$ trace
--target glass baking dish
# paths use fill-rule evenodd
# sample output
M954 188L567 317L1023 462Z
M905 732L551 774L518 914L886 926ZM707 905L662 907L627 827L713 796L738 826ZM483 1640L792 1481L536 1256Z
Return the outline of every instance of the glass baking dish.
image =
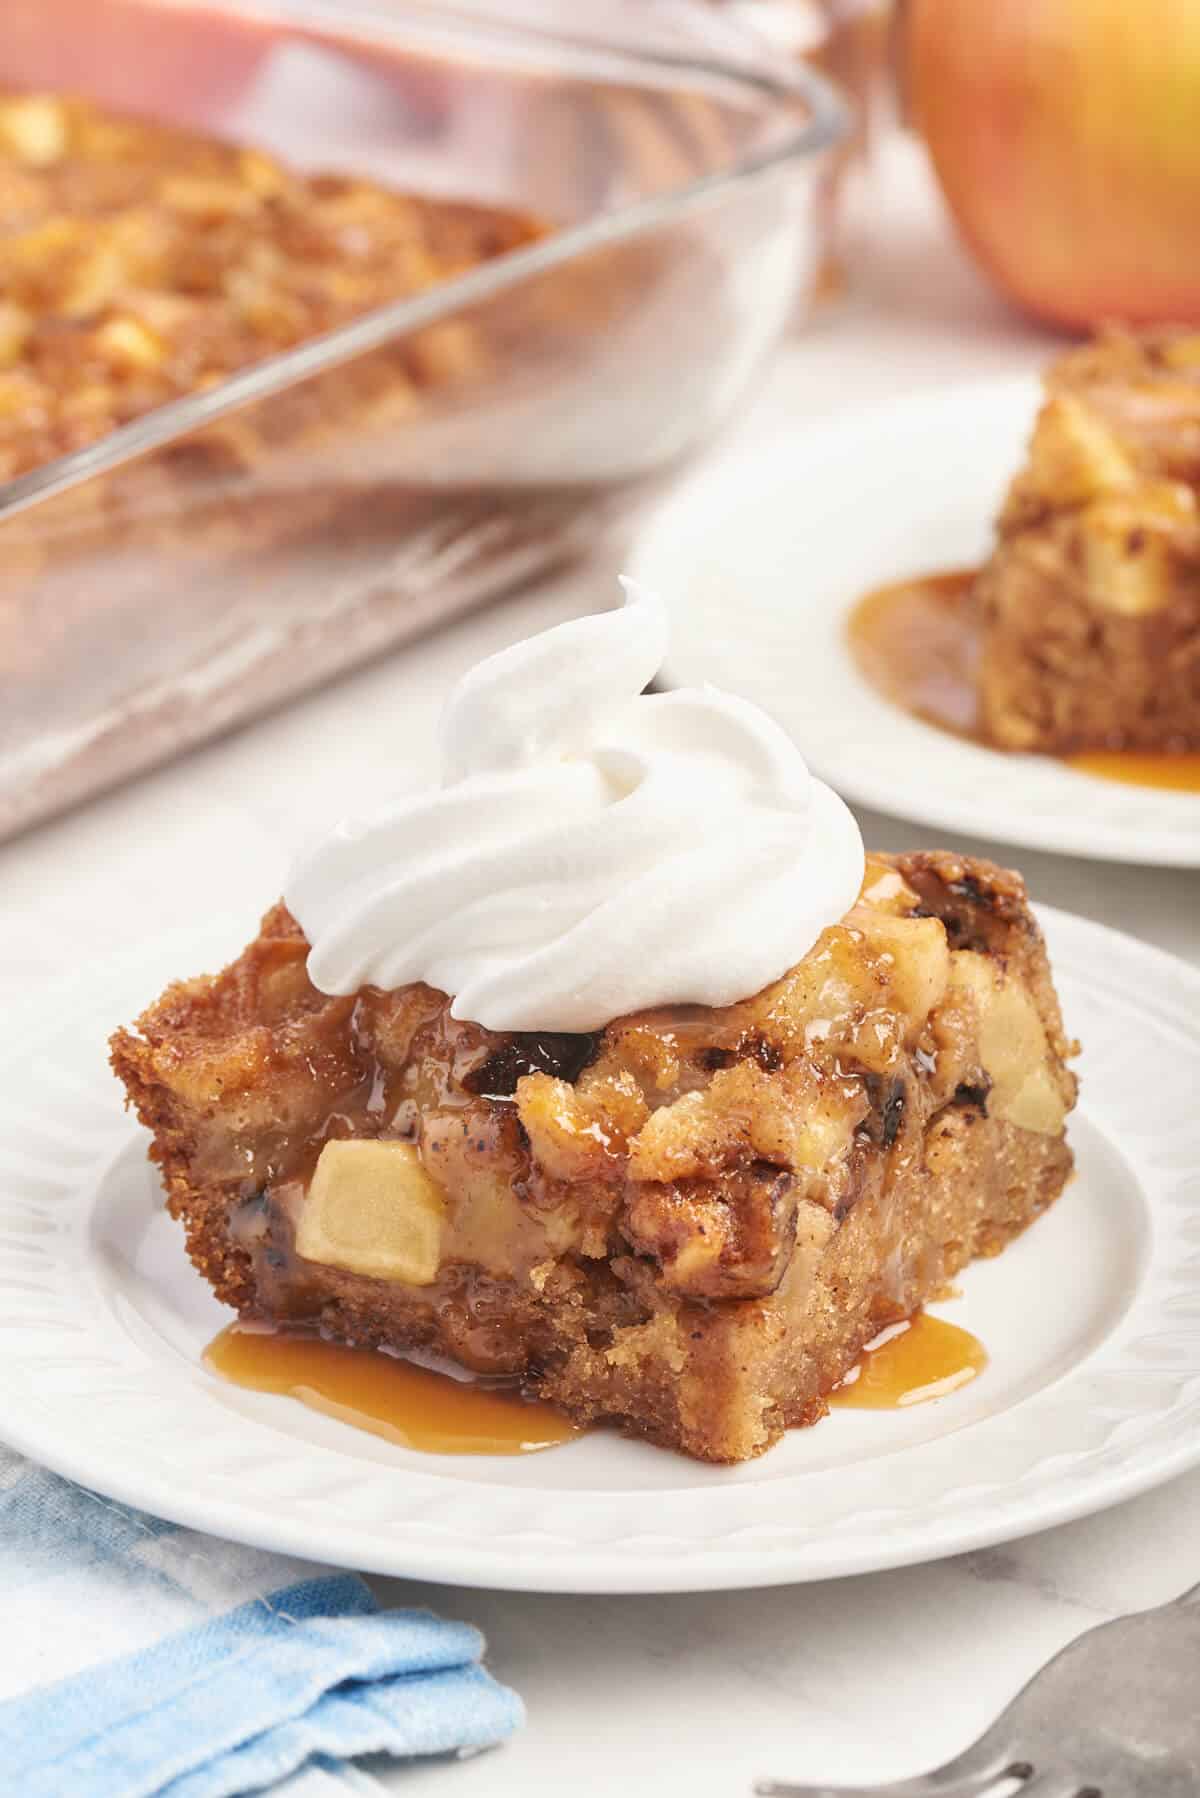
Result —
M845 117L835 90L802 67L764 74L749 62L570 39L415 4L185 4L180 0L9 0L0 10L0 85L34 91L53 88L269 150L292 165L529 211L550 224L546 235L150 412L0 487L0 835L4 835L335 676L513 583L594 548L715 432L781 334L820 261L826 175Z

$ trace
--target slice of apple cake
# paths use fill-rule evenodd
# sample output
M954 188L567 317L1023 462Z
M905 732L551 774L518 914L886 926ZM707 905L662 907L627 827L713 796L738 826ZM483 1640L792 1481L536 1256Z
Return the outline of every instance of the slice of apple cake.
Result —
M308 979L309 943L287 908L277 905L245 952L221 974L176 984L113 1042L113 1064L144 1124L195 1265L242 1318L316 1329L349 1343L432 1348L475 1370L512 1375L580 1420L617 1419L626 1429L707 1460L732 1463L763 1451L789 1426L814 1422L870 1337L933 1297L971 1257L996 1253L1059 1195L1073 1163L1063 1129L1076 1089L1042 939L1018 876L947 852L869 858L860 900L780 979L732 1006L664 1006L619 1017L592 1032L497 1032L454 1018L446 995L423 983L327 996Z
M1161 331L1138 336L1114 331L1064 355L1051 368L1025 465L1012 483L998 522L998 545L974 587L981 637L979 680L982 729L987 738L1005 748L1063 753L1089 749L1186 750L1200 746L1200 333Z

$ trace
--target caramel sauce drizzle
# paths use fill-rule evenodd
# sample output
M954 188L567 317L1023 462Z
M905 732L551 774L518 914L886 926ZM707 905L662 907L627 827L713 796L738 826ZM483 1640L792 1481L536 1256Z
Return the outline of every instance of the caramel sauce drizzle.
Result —
M1063 758L1070 766L1103 778L1137 785L1200 793L1200 752L1190 751L1153 753L1129 751L1090 751L1071 754Z
M914 577L873 589L856 603L847 626L850 649L863 676L889 701L945 731L982 742L975 675L979 651L977 630L969 598L976 571L965 569ZM1200 752L1087 751L1059 758L1067 765L1094 776L1140 786L1200 792Z
M220 1332L203 1353L209 1371L240 1388L287 1396L317 1411L406 1448L434 1454L520 1455L562 1445L583 1432L553 1406L521 1398L512 1387L454 1378L385 1353L333 1343L317 1336L252 1330L232 1324ZM830 1406L899 1410L942 1397L971 1382L989 1361L981 1342L963 1328L919 1312L868 1347L840 1387L829 1395Z
M902 1409L943 1397L971 1382L986 1366L989 1359L980 1341L967 1330L921 1311L866 1349L858 1363L829 1397L830 1406L876 1409Z
M975 571L966 569L919 577L882 586L867 593L854 607L847 625L850 644L857 665L869 682L891 702L935 725L961 736L978 737L979 723L975 670L978 658L978 640L968 601Z
M498 1386L478 1380L459 1380L385 1353L333 1343L317 1336L253 1331L234 1324L221 1331L204 1352L204 1363L213 1373L242 1388L289 1396L317 1411L409 1449L438 1454L514 1455L535 1452L569 1442L582 1430L549 1404L522 1399L511 1385Z

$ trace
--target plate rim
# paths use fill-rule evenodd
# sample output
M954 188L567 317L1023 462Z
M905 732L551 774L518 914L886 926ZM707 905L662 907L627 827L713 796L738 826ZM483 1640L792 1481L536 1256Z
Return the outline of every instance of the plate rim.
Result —
M1169 1430L1159 1444L1051 1489L1014 1490L965 1521L949 1511L934 1547L911 1529L867 1543L862 1533L815 1556L812 1537L789 1546L735 1539L773 1526L753 1523L702 1540L643 1529L644 1551L630 1556L638 1535L599 1544L535 1529L490 1535L486 1519L467 1543L457 1537L408 1545L394 1535L374 1543L355 1536L350 1525L323 1537L304 1514L250 1507L242 1500L163 1476L155 1466L98 1465L95 1447L47 1435L35 1406L22 1406L12 1388L0 1391L0 1432L16 1449L84 1485L183 1525L264 1548L392 1575L503 1590L618 1594L746 1588L839 1577L924 1562L1006 1541L1104 1509L1164 1482L1200 1462L1200 1357L1184 1407L1190 1428ZM1051 940L1075 941L1070 960L1119 965L1131 957L1157 999L1161 1019L1184 1031L1195 1062L1200 1062L1200 968L1101 923L1047 907L1036 908ZM405 1469L391 1469L394 1485L453 1487L458 1507L476 1508L502 1493L509 1511L523 1503L546 1510L546 1491L452 1482L434 1472L409 1479ZM674 1497L701 1508L715 1489L669 1494L652 1490L624 1495L649 1510ZM102 1157L106 1163L135 1139L135 1126L108 1121ZM89 1232L92 1207L79 1205L80 1190L95 1193L81 1173L73 1177L76 1234ZM254 1426L264 1460L270 1460L281 1436ZM112 960L143 969L153 943ZM80 1258L65 1285L97 1283ZM821 1476L801 1472L772 1483L781 1490ZM0 1302L0 1346L8 1347L11 1321ZM742 1496L744 1509L765 1486L721 1489ZM549 1504L569 1507L574 1493L551 1490ZM1100 1350L1068 1369L1057 1384L1069 1382ZM169 1379L173 1404L187 1376ZM1101 1132L1129 1160L1120 1135ZM341 1455L350 1479L363 1464ZM923 1444L897 1448L899 1456L919 1454ZM12 1271L0 1242L0 1275ZM79 990L60 982L64 1003ZM1153 1234L1158 1237L1157 1207L1150 1203ZM10 1367L29 1369L19 1356L8 1356ZM46 1031L65 1028L65 1018L54 1018ZM999 1415L1016 1416L1032 1398ZM595 1504L593 1491L577 1495Z
M802 439L783 426L758 440L733 444L680 483L648 514L628 557L631 577L661 590L671 618L672 639L660 678L666 687L691 683L701 656L677 645L687 641L688 595L662 576L676 559L672 549L698 517L718 506L724 515L736 493L787 484L801 487L805 469L820 465L825 455L844 451L906 421L926 429L938 412L953 418L997 404L1028 412L1030 426L1042 393L1040 377L1025 370L953 381L876 401L815 420ZM1154 794L1154 801L1195 813L1195 832L1142 826L1137 832L1080 816L1065 794L1061 812L1043 819L1030 810L981 815L977 803L948 796L937 785L920 784L920 804L906 805L897 781L870 775L837 759L799 715L781 720L796 739L812 772L853 802L933 829L955 831L1017 847L1068 854L1078 858L1154 867L1200 867L1200 796L1100 782L1066 768L1062 772L1092 789L1116 787L1113 803L1138 791ZM1022 765L1042 771L1054 758L993 751L960 740L891 706L866 683L843 648L839 658L849 687L927 738L931 755L938 745L956 755L1005 755L1017 781ZM818 617L833 624L839 640L843 610L809 595ZM780 709L752 692L748 695L780 716ZM991 524L991 514L980 519L982 529Z

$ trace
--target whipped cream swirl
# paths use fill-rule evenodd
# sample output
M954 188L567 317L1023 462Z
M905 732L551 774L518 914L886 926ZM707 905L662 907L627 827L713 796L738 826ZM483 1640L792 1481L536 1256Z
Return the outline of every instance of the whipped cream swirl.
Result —
M367 983L387 990L420 980L453 996L452 1014L496 1031L589 1032L626 1013L670 1002L721 1006L751 995L787 971L857 899L865 857L857 824L841 800L810 773L789 736L754 705L711 687L644 695L666 654L666 616L658 598L627 581L624 609L565 623L483 661L460 681L442 714L440 788L344 821L294 868L285 898L310 940L309 974L320 991L347 995Z

